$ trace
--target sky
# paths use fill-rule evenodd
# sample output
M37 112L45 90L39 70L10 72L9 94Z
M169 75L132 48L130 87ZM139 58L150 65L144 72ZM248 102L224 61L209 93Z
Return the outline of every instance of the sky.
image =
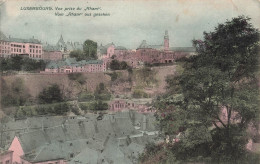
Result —
M22 1L24 0L0 0L0 30L7 36L27 39L33 37L50 44L56 44L61 34L65 41L80 42L84 42L87 38L104 45L112 42L118 46L123 46L132 49L138 47L142 40L146 40L148 44L157 45L163 43L164 30L168 30L170 38L170 47L187 47L192 46L191 40L202 38L204 30L208 32L214 30L218 23L223 23L227 20L240 15L244 15L252 18L251 22L256 28L260 28L260 0L155 0L150 1L146 0L112 0L86 1L52 0L44 0L40 1L32 0ZM63 13L67 15L69 11L63 11L69 7L76 8L80 7L83 10L73 11L70 12L84 13L83 14L92 12L92 16L55 16L55 12ZM26 7L41 7L53 7L52 11L44 10L20 10ZM111 16L103 16L93 17L93 13L109 13ZM100 10L94 11L84 11L85 7L100 8ZM62 12L55 10L55 7L63 8Z

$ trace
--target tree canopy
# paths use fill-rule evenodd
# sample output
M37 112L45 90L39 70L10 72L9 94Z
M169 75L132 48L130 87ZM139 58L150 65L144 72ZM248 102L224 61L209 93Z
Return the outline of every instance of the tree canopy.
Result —
M86 40L83 45L83 51L86 58L87 59L97 59L97 43L91 40Z
M59 86L56 84L52 84L52 85L48 87L43 89L41 93L40 91L38 98L39 98L39 102L42 103L49 103L62 102L63 100L63 96Z
M254 28L250 22L250 18L239 16L231 20L217 26L213 32L204 32L204 36L203 40L193 40L193 44L196 49L197 55L193 56L186 60L181 73L167 79L168 87L168 93L161 97L159 97L154 105L158 110L157 115L162 131L169 135L175 136L179 134L180 138L179 142L174 144L170 149L170 153L173 161L201 161L237 163L246 158L247 154L246 147L249 135L247 132L248 127L256 121L259 114L258 107L258 82L257 78L259 47L259 33L258 29Z

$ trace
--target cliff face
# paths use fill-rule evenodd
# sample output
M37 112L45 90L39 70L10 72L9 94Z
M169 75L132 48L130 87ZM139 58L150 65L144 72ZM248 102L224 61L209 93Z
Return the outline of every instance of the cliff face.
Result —
M1 76L2 80L7 86L12 87L12 84L19 79L23 82L23 87L27 89L28 93L33 97L37 97L40 92L45 88L52 84L58 84L63 92L66 94L71 94L72 97L78 94L79 92L87 90L91 92L93 92L96 88L96 87L99 83L103 83L106 85L108 85L110 81L110 77L107 75L103 73L86 73L82 74L84 78L84 82L82 84L75 80L70 80L67 74L33 74L19 75L5 76Z
M80 81L70 79L67 74L20 74L8 76L2 76L1 81L6 85L0 85L0 89L4 92L2 87L7 87L12 88L14 82L21 81L23 86L28 94L33 97L37 97L40 92L45 88L53 84L58 84L66 96L67 95L73 97L77 96L79 92L85 91L94 92L96 88L100 83L104 83L107 89L113 94L131 94L134 89L142 89L143 91L153 95L164 92L166 83L165 79L167 75L174 74L175 66L168 66L164 67L155 67L151 68L152 72L148 80L152 80L156 81L149 84L145 83L139 70L134 70L132 74L130 74L126 71L117 71L118 77L112 82L110 73L82 73L83 82L78 82Z

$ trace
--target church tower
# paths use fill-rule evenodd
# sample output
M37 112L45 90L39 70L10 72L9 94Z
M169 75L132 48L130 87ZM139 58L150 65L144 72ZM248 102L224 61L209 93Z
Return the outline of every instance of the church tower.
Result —
M169 37L167 29L165 32L164 39L164 50L167 51L169 50Z

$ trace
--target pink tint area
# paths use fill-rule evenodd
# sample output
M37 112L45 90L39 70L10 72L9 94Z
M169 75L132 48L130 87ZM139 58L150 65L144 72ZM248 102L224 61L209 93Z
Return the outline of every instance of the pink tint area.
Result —
M13 162L21 163L21 159L20 157L25 154L24 153L24 152L18 138L16 137L15 137L12 142L9 148L9 151L13 151Z

